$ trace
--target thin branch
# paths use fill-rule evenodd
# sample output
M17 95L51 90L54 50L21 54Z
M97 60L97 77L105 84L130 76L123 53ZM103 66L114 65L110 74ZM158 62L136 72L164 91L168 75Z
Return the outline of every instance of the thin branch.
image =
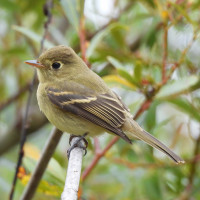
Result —
M86 42L85 27L85 19L84 14L82 17L81 15L80 22L80 27L79 32L80 42L81 56L84 62L88 65L89 65L89 63L86 57L86 49L87 51Z
M83 148L86 148L86 144L85 144L84 140L81 140L78 145L82 147L77 147L71 150L68 165L67 174L64 188L63 192L61 196L61 200L77 200L78 196L78 192L80 179L82 163L83 154L84 152ZM79 139L79 137L74 137L71 142L71 146L73 146Z
M119 139L119 137L114 137L111 141L106 147L105 149L100 152L96 154L93 160L90 164L84 171L82 175L82 176L81 180L84 181L93 169L97 164L98 162L105 154Z
M87 39L90 40L97 34L106 28L113 23L119 21L120 17L130 9L132 8L132 7L135 3L134 1L129 3L122 9L121 10L119 14L119 15L114 18L110 19L110 21L108 21L108 23L104 25L99 29L95 32L91 34L89 34L87 35Z
M46 144L42 152L39 160L28 184L21 198L21 200L30 200L33 196L36 190L44 172L47 167L48 164L59 142L62 135L62 132L54 127Z
M180 123L180 124L176 130L174 134L174 136L171 143L169 147L171 149L172 148L173 149L176 145L176 144L179 140L179 138L181 134L181 130L184 124L185 123Z
M164 27L164 34L163 43L164 41L163 48L163 54L162 69L162 81L164 82L166 78L166 67L167 63L168 49L168 28L166 24Z
M178 199L179 200L190 200L191 198L192 187L193 187L195 176L199 162L200 162L200 133L196 141L194 150L193 157L190 161L187 161L188 164L190 164L190 169L188 179L188 183L184 190Z
M198 162L196 161L200 152L200 132L199 135L196 141L195 147L193 155L195 155L192 157L194 157L193 161L191 163L190 169L190 173L188 179L189 181L187 186L186 187L186 191L188 194L188 196L190 196L189 193L190 194L194 180L196 171L197 169L197 164Z
M125 166L130 169L143 168L148 168L155 169L162 168L166 168L173 167L171 168L177 167L181 167L175 163L162 163L164 162L156 163L136 163L130 162L126 160L119 158L111 158L113 157L109 158L108 159L117 164L119 164ZM188 165L188 160L187 163Z
M165 77L164 81L163 79L161 85L159 86L161 86L167 83L167 82L171 77L173 73L176 69L180 67L180 65L184 62L186 55L190 49L196 39L197 35L197 31L195 31L193 35L193 38L192 39L186 47L182 52L180 57L178 61L179 62L174 63L174 64L171 68L169 72L167 77Z
M95 154L98 154L101 150L99 141L98 137L95 137L94 140Z
M146 99L140 107L136 114L135 114L133 119L135 120L146 110L150 107L152 100L153 99L148 99L150 100Z
M44 24L44 31L43 36L41 42L40 48L40 52L39 55L43 52L44 48L44 44L46 37L48 33L48 29L50 24L52 20L52 12L53 4L53 0L47 0L43 7L43 12L44 14L47 18L47 20Z
M19 169L19 168L21 165L24 153L23 149L25 141L26 141L26 126L28 117L29 109L31 101L33 90L34 85L36 80L37 75L35 70L33 78L31 84L29 88L29 94L26 106L25 113L23 118L21 134L20 149L19 153L18 160L15 173L11 190L9 197L10 200L14 199L13 198L15 188L17 180L17 176ZM44 25L44 33L41 42L40 53L43 51L45 38L48 31L48 27L51 22L52 14L51 15L51 10L53 6L53 0L48 0L44 6L44 14L48 17L47 20Z
M17 180L17 176L19 169L19 168L21 165L24 153L23 148L24 144L26 140L26 127L28 116L30 104L31 103L32 93L36 78L36 73L34 73L34 76L31 84L29 88L29 94L28 99L26 105L25 113L22 120L21 138L20 143L20 149L18 157L18 160L16 168L15 173L11 190L9 197L10 200L14 199L13 198L15 188Z

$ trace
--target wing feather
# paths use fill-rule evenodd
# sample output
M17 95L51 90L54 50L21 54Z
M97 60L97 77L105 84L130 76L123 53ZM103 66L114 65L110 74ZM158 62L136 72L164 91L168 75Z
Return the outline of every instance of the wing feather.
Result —
M69 112L84 118L110 131L123 138L127 142L131 143L131 141L124 133L121 129L121 127L124 123L125 119L125 111L124 106L120 104L118 100L109 94L91 95L92 94L85 95L81 94L77 94L73 91L69 91L56 89L52 87L46 89L48 96L52 103L59 107L61 110Z

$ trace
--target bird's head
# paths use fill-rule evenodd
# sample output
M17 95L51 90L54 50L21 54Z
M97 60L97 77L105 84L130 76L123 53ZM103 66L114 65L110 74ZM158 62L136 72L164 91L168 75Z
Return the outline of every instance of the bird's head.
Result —
M79 72L79 69L76 68L84 68L85 66L83 62L71 48L61 45L49 49L40 55L40 57L36 60L28 60L24 62L37 68L39 78L40 82L45 82L55 80L59 80L66 77L67 76L72 75L76 75L72 72Z

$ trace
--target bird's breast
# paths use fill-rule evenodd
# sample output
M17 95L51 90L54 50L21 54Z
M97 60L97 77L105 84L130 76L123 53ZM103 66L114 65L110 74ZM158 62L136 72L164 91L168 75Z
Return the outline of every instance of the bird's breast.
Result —
M88 132L90 136L98 135L104 132L104 130L102 127L98 126L87 120L81 117L75 115L71 113L64 111L63 111L51 102L46 93L45 86L45 85L40 84L38 88L37 93L38 104L40 109L45 115L50 122L60 130L67 133L77 135L82 135L87 132Z

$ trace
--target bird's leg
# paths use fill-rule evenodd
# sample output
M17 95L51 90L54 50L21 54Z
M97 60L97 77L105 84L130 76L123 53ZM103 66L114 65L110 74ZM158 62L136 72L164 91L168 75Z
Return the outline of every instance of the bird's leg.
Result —
M70 153L73 149L77 147L81 148L85 151L84 155L88 154L87 153L87 149L88 143L86 139L85 138L88 134L88 132L85 133L81 136L70 135L69 142L70 145L72 140L74 137L79 137L79 138L67 151L67 155L69 160L70 154ZM85 144L86 145L84 145L79 141L83 140Z

